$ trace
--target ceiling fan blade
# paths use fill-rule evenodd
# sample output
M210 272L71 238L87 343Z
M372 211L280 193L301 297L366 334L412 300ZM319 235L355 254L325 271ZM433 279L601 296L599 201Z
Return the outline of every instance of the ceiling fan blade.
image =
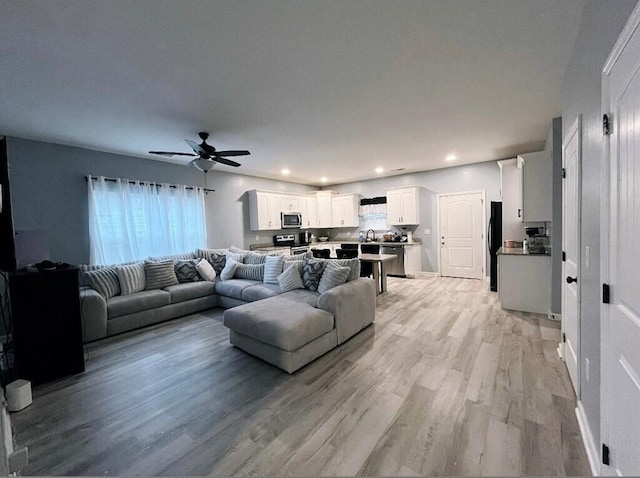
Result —
M208 152L195 142L190 140L185 140L186 142L192 149L196 154L202 157L205 157L209 156Z
M218 162L220 162L219 163L235 167L237 167L241 166L241 164L231 160L225 158L217 157L216 157L212 160Z
M149 151L149 154L153 154L165 156L188 156L192 157L196 155L189 153L172 152L160 151Z
M220 156L244 156L252 154L249 151L245 150L228 150L226 151L216 151L213 155L217 157Z

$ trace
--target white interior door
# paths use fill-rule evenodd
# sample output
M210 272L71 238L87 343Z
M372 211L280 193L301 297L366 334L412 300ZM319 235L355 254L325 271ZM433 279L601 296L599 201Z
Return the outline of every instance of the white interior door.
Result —
M443 276L479 279L483 278L485 260L484 255L484 191L444 194L438 196L438 208L440 243L440 272Z
M604 111L610 113L610 134L605 141L609 169L605 172L602 217L604 222L602 246L602 280L610 285L610 303L602 305L602 394L602 422L601 435L610 452L610 468L606 472L621 475L640 475L640 295L639 288L640 254L637 249L640 242L640 113L640 76L638 60L640 55L640 4L634 11L605 65L603 77L603 93Z
M563 181L563 205L562 236L564 259L562 265L563 270L562 295L562 329L564 341L563 348L563 356L577 397L580 397L579 390L579 358L580 290L579 274L580 262L580 202L581 126L580 116L570 129L563 144L563 166L565 173L565 177Z

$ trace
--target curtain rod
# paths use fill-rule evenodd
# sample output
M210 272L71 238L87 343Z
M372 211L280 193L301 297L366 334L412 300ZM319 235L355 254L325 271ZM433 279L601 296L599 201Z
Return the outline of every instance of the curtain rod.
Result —
M90 177L93 181L98 179L98 177L92 176L85 176L85 181L89 182L88 181ZM105 181L110 182L117 182L118 180L114 178L108 178L104 177ZM215 190L213 189L202 188L205 193L211 192L215 192ZM190 186L186 186L185 185L186 189L192 190L196 188L197 187ZM157 187L162 187L162 184L159 184L154 182L153 184ZM171 188L176 188L177 186L173 184L169 184L170 189ZM129 179L129 184L136 184L136 181L130 180ZM141 182L143 181L139 181L137 182Z

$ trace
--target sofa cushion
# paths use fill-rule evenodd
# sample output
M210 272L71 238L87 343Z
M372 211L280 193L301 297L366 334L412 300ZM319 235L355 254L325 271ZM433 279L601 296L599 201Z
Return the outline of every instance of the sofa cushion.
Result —
M246 288L258 284L259 282L243 279L230 279L230 280L215 282L215 288L216 292L221 295L234 298L242 301L242 291Z
M147 290L124 296L116 296L108 300L107 305L107 314L109 319L167 305L169 305L171 301L169 292L162 290Z
M246 288L242 290L242 300L247 302L251 302L277 296L283 293L279 285L269 284L260 283Z
M170 286L164 289L166 291L170 294L171 303L175 303L206 296L211 295L215 293L215 285L213 282L205 281L200 281L198 282L192 282L179 284Z
M333 315L323 310L315 308L303 303L294 302L280 297L274 297L226 310L223 317L224 325L236 332L284 350L292 351L296 350L333 329L334 325L334 319Z
M147 260L144 264L146 280L146 290L162 289L172 285L178 284L178 280L175 273L173 260L168 260L157 262Z
M321 296L319 292L312 291L305 289L297 289L286 292L279 296L279 297L288 299L293 301L307 304L313 307L317 307L318 298Z
M120 285L121 291L121 295L128 295L145 290L146 282L144 263L140 262L135 264L114 266Z
M108 267L101 269L90 271L84 273L86 284L98 292L106 299L119 295L121 291L117 274L114 268Z
M196 265L204 259L200 259L183 260L179 260L175 261L174 267L175 273L179 283L196 282L201 280L200 274L198 272Z

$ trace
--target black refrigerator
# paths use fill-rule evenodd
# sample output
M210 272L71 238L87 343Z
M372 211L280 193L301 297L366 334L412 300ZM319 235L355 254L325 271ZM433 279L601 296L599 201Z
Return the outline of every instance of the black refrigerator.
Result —
M498 290L497 263L497 252L500 247L502 247L502 202L495 202L491 201L491 210L488 228L487 240L490 257L490 290L494 292Z

